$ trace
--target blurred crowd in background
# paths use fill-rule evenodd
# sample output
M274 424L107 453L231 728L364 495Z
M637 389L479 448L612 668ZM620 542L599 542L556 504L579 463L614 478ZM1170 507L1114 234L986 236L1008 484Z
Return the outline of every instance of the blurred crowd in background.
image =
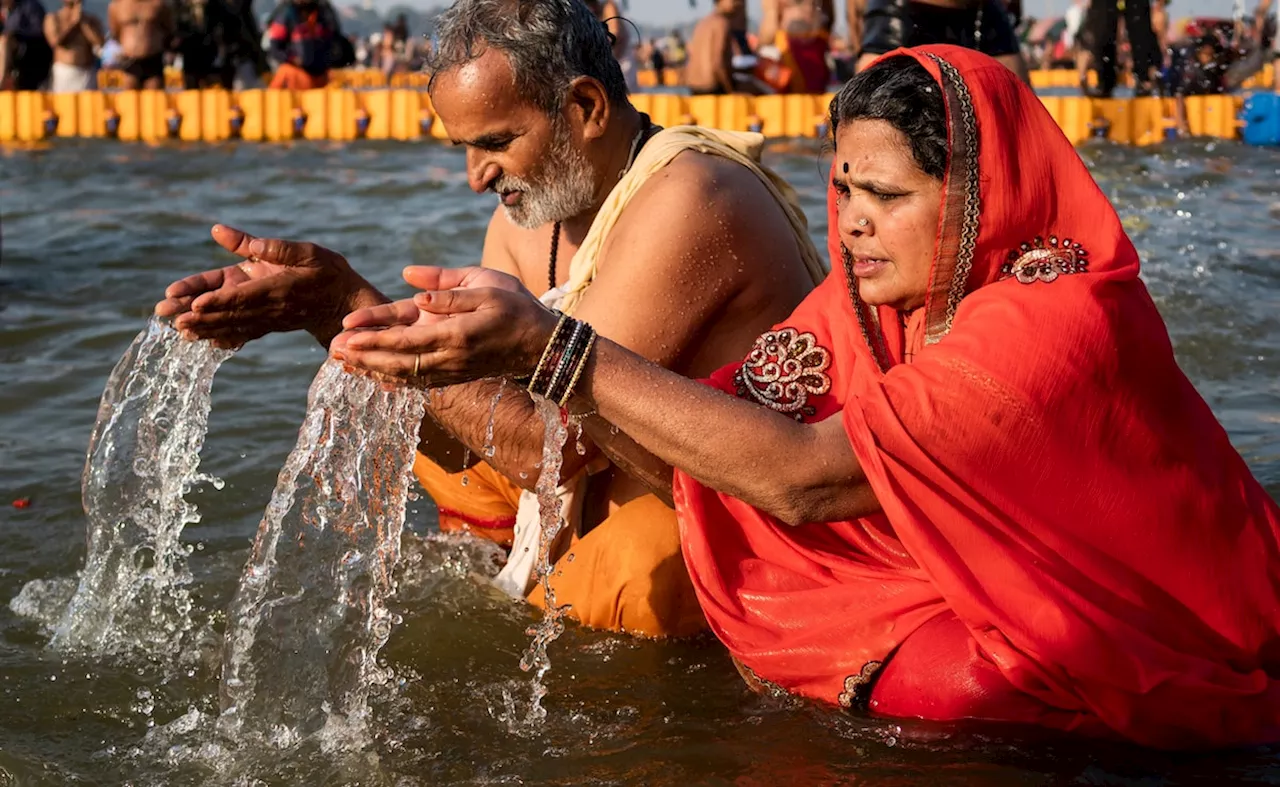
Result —
M1231 91L1276 58L1276 18L1273 0L1261 0L1251 9L1238 0L1231 18L1174 16L1168 0L1075 0L1061 17L1038 18L1024 11L1019 0L842 0L764 0L759 18L749 18L744 0L689 0L702 15L696 23L661 30L630 24L625 0L580 0L589 4L614 37L616 54L633 89L681 89L697 94L824 93L841 83L876 56L899 46L947 42L986 51L1025 77L1029 69L1074 68L1084 93L1105 98L1125 84L1137 95L1191 95ZM311 89L326 86L334 69L374 70L389 76L429 70L433 12L399 12L380 19L370 6L335 7L329 0L285 0L262 14L252 0L66 0L54 9L37 0L0 0L0 89L66 91L96 89L100 69L119 72L117 85L126 89L164 88L166 69L180 71L183 87Z

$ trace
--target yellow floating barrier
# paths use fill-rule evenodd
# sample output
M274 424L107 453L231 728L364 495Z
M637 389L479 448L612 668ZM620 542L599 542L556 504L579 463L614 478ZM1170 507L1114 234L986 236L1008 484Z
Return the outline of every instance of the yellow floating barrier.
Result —
M1029 71L1032 87L1038 89L1063 88L1079 88L1078 72L1073 69L1041 69ZM1258 72L1242 83L1242 88L1246 90L1269 90L1275 87L1275 76L1273 64L1268 63ZM1096 87L1098 82L1096 71L1087 72L1087 81L1090 87ZM1122 86L1133 87L1132 74L1124 74L1119 81Z
M1071 69L1037 69L1029 72L1032 87L1036 89L1069 88L1079 88L1080 83L1078 71ZM1097 85L1097 74L1090 70L1087 74L1087 82L1091 87ZM1121 84L1129 84L1129 77L1125 74Z
M198 138L211 143L232 137L232 112L233 102L231 93L221 90L199 91L200 122L198 126Z
M126 91L59 94L0 92L0 142L29 142L61 137L102 137L154 143L170 140L215 142L230 139L257 141L393 139L403 141L449 137L424 90L408 87L374 90L327 88L308 91L253 90L239 91ZM663 127L686 123L730 130L757 131L769 137L819 138L827 134L826 114L832 95L718 96L685 96L667 93L640 93L633 96L634 105ZM1150 145L1165 140L1175 125L1175 101L1161 98L1098 99L1076 96L1041 96L1046 108L1073 144L1097 137L1125 144ZM1193 135L1230 139L1239 138L1243 96L1191 96L1186 99L1187 125Z
M1267 63L1261 71L1243 82L1242 88L1246 90L1269 90L1275 87L1275 73L1273 63Z
M375 69L343 69L330 72L328 87L332 89L349 89L368 90L389 88L425 90L431 76L425 73L397 73L389 76ZM1031 85L1037 89L1079 88L1079 78L1076 69L1039 69L1030 71ZM1245 90L1270 90L1276 85L1273 65L1269 63L1242 84ZM105 90L122 89L124 82L124 74L118 70L105 69L98 72L98 88ZM684 84L682 67L664 69L663 87L678 87ZM170 67L165 69L165 85L167 90L181 90L183 86L182 71ZM643 88L658 87L657 73L650 69L642 69L636 73L638 84ZM1097 86L1097 73L1091 70L1086 74L1089 86ZM1132 75L1123 74L1119 84L1132 87Z
M683 75L683 68L666 68L663 72L663 79L662 86L669 87L676 87L684 84ZM659 86L656 72L651 69L642 69L637 72L637 82L641 88L651 88Z

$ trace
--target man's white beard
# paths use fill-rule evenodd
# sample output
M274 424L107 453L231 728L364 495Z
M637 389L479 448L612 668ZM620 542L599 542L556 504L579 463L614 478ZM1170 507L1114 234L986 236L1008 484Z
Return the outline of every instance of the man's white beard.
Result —
M496 182L494 187L497 192L521 191L521 200L516 206L503 206L508 219L514 224L525 229L533 229L559 221L563 221L587 212L594 207L597 188L595 173L585 155L572 145L567 128L561 125L556 129L551 149L534 179L526 180L513 176L504 176Z

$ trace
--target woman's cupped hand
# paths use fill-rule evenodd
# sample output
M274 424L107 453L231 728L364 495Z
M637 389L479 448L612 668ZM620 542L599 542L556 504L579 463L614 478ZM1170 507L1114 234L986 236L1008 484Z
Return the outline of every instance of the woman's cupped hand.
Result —
M485 268L448 269L429 266L409 266L403 272L404 280L421 291L409 299L351 312L343 321L344 331L330 344L331 355L356 373L427 387L438 387L486 378L523 376L533 373L559 319L545 307L513 276Z

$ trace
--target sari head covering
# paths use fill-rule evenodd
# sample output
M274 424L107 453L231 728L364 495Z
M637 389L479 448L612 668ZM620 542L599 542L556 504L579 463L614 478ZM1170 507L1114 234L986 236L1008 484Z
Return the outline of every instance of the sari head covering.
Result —
M790 526L677 470L674 484L686 560L709 623L749 678L844 707L880 707L877 681L911 637L948 620L962 636L950 663L943 652L914 675L914 715L942 719L977 717L1036 722L1170 748L1218 747L1280 740L1280 514L1175 361L1166 327L1140 278L1138 256L1111 205L1036 96L995 60L971 50L939 46L891 52L916 59L943 89L950 145L936 248L925 305L908 320L889 307L871 308L859 299L847 258L842 269L834 198L829 197L829 246L834 272L785 322L761 338L744 362L716 373L709 384L808 423L839 417L883 513L852 521ZM1043 709L1033 714L967 703L945 687L957 663L980 662L1016 700Z

